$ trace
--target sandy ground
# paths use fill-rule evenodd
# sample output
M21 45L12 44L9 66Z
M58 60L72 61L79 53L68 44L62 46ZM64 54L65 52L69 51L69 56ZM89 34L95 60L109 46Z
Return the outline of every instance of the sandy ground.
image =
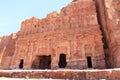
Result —
M70 80L68 79L30 79L18 78L7 78L4 77L0 78L0 80ZM98 79L101 80L107 80L105 79Z
M18 78L10 78L0 77L0 80L65 80L63 79L30 79Z

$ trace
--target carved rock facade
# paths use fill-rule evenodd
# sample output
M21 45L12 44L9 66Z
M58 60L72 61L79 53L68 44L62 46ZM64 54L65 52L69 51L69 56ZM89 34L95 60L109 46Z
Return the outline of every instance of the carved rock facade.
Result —
M114 16L113 15L111 9L107 8L106 9L107 4L107 0L75 0L72 2L67 6L63 8L62 9L60 13L58 13L55 11L47 15L47 17L43 19L38 19L34 17L31 18L22 22L21 28L19 32L10 36L6 37L1 37L0 40L0 68L3 69L14 69L18 68L29 69L52 69L63 68L76 69L97 68L106 68L106 63L108 67L112 65L111 60L112 57L118 56L114 62L118 63L119 62L118 58L119 58L119 55L117 55L119 51L119 46L113 45L111 43L115 44L114 41L118 41L119 44L119 38L116 34L116 38L112 37L112 32L110 35L108 30L106 33L106 26L109 30L111 28L107 26L104 25L106 24L110 25L112 28L116 28L112 26L114 26L115 22L111 25L107 23L114 21L114 19L118 21L118 26L119 24L120 20L115 18L110 20L108 19ZM112 55L112 51L116 51L114 49L118 50L114 56L110 56ZM109 16L103 15L103 13L110 14ZM109 46L111 48L105 48L105 46ZM101 11L102 9L104 9L102 13ZM107 19L109 20L107 21L103 21ZM105 55L109 55L106 58ZM113 66L117 68L117 65ZM104 8L102 6L100 5L104 5ZM115 33L117 32L112 31ZM114 46L116 47L111 47Z

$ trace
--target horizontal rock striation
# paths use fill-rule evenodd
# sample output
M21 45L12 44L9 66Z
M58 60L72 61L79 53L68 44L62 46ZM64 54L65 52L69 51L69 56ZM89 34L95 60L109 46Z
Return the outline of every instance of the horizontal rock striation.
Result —
M107 68L120 67L119 61L120 63L119 54L120 50L119 43L119 34L120 18L119 14L120 10L119 0L73 0L72 2L65 7L62 8L60 14L55 11L54 11L46 16L46 18L40 19L33 17L22 22L20 30L15 34L11 34L10 36L0 37L0 68L3 69L19 69L17 68L24 69L56 69L60 68L77 69L85 69L89 68L100 69Z

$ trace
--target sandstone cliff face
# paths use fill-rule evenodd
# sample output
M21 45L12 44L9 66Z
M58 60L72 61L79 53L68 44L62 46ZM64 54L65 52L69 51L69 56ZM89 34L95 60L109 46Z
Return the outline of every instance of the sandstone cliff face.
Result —
M112 1L105 0L105 12L107 16L106 17L106 22L108 29L107 28L108 32L109 40L108 39L109 43L108 41L109 47L109 53L108 53L110 56L111 67L120 67L120 63L119 65L120 61L120 53L119 55L120 51L120 0L110 0Z
M106 60L108 67L120 67L119 63L120 61L119 56L120 56L119 54L120 50L119 52L120 48L119 46L120 40L119 41L120 37L119 35L120 33L119 29L120 30L119 28L120 24L119 25L120 21L120 0L97 0L98 10L99 15L100 19L101 26L103 31L105 40L106 40L105 43L106 49L105 47L106 56Z
M107 63L107 67L120 67L119 62L120 62L119 55L119 37L120 15L120 1L118 0L73 0L69 5L63 8L62 8L60 14L55 11L52 11L54 12L48 14L45 19L40 19L33 17L30 19L26 20L22 22L20 31L17 34L17 38L15 34L13 40L12 36L14 35L11 35L7 37L1 37L0 40L0 55L1 61L0 68L10 68L15 69L13 68L36 69L43 69L48 68L46 69L54 68L52 69L61 68L73 68L77 69L96 68L106 68ZM105 62L106 59L106 63Z
M15 37L16 39L15 34L11 34L10 36L4 36L0 38L0 68L4 69L8 69L10 66L11 60L14 54L15 48Z
M94 3L95 4L92 0L87 0L83 1L81 0L79 1L73 2L69 5L68 6L63 8L60 14L59 14L56 12L55 11L47 15L47 17L43 19L38 19L34 17L28 20L22 22L22 26L20 32L20 34L24 34L25 36L27 34L40 33L52 31L61 30L73 28L88 26L92 25L96 25L98 24L97 22L96 11ZM91 9L88 8L91 7Z
M47 17L43 19L38 19L34 17L30 19L23 21L22 24L21 28L18 34L18 39L16 40L15 49L15 54L12 59L11 68L19 68L19 64L21 63L21 60L24 60L24 67L25 69L30 68L28 69L32 68L34 69L46 67L45 65L47 65L54 69L56 68L60 68L61 65L65 65L64 69L65 68L75 68L79 69L90 68L90 67L95 68L105 68L104 50L103 48L102 37L99 24L98 24L96 11L95 2L91 0L77 0L79 1L74 1L70 4L62 9L60 13L58 13L55 11L47 15ZM47 61L42 60L47 58ZM64 55L65 59L61 57ZM50 65L48 64L50 61ZM44 67L40 67L40 65L42 66ZM42 62L39 61L41 60Z

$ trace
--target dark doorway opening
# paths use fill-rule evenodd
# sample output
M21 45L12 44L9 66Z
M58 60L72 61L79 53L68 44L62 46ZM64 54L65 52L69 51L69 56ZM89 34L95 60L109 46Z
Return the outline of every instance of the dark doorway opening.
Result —
M39 69L51 69L51 55L47 56L40 56L39 59Z
M66 55L64 54L60 54L59 61L58 65L59 65L60 68L65 68L67 64L66 59Z
M88 68L92 68L92 61L90 56L88 56L87 59Z
M19 68L22 69L24 64L24 60L22 58L20 61Z

